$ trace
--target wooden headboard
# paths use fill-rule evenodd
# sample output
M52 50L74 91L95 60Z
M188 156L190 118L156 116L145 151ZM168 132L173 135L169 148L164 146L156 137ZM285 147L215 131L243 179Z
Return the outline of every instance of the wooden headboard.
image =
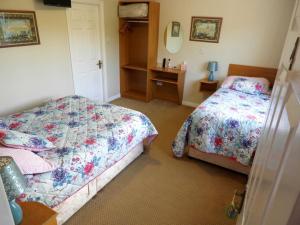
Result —
M261 77L265 78L270 81L270 86L272 87L275 81L276 76L277 72L277 69L273 68L269 68L259 67L250 66L234 64L229 64L228 75L228 76L235 75L241 76L256 77Z

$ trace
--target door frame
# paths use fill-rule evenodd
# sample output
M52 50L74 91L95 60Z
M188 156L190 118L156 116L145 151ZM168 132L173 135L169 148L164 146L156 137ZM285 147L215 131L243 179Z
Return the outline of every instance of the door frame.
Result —
M78 3L82 4L93 5L99 8L99 19L100 21L99 26L100 35L99 33L100 40L98 40L100 45L100 50L102 55L102 59L101 59L103 63L102 69L102 73L103 77L102 78L102 84L103 88L102 92L103 96L103 101L104 103L108 101L107 77L107 65L106 60L107 62L106 51L105 31L104 10L104 0L71 0L73 4L74 3ZM71 47L70 36L71 32L70 25L70 10L72 9L67 9L66 12L67 23L68 33L69 56L70 57L71 65L73 64L71 54ZM74 75L73 66L71 66L72 68L72 75L74 91L75 91Z

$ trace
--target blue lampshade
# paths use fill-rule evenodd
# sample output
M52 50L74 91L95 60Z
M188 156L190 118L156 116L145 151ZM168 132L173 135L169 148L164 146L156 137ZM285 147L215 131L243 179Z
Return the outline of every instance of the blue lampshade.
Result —
M12 157L7 156L3 156L1 157L0 158L0 173L9 202L10 201L20 196L24 191L25 184L25 180L23 175L15 163Z
M214 61L209 61L207 68L207 70L211 72L218 71L218 62Z
M21 207L16 203L15 198L19 197L23 192L24 194L25 183L25 179L23 175L18 167L15 163L12 157L7 156L4 156L0 157L0 175L2 179L5 191L9 201L11 210L15 224L20 224L22 220L23 215Z

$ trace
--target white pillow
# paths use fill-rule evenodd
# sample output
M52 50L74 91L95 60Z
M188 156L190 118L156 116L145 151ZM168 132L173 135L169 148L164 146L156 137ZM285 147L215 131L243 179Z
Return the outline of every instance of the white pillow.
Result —
M221 88L230 88L233 83L236 80L234 79L240 78L244 78L252 80L256 80L264 84L265 86L270 87L270 83L266 78L258 77L251 77L235 75L233 75L226 77L226 78L223 83L222 82Z

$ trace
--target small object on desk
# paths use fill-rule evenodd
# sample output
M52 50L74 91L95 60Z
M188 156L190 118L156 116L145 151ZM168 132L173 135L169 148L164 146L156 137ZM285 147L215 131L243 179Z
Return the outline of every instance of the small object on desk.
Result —
M166 66L166 58L163 58L163 60L162 67L165 68Z
M218 71L218 62L214 61L210 61L208 64L207 70L209 71L208 81L214 81L215 79L215 72Z
M180 65L180 69L184 71L186 71L187 67L186 61L185 61Z
M219 81L218 80L210 81L206 78L201 80L200 81L200 90L198 91L206 91L213 92L217 90Z
M166 68L170 68L171 66L171 59L168 59L166 64Z
M0 158L0 173L7 196L10 206L14 221L16 225L20 224L22 220L23 215L21 207L15 202L15 199L21 195L24 191L25 186L25 179L23 175L11 156L3 156L1 157Z
M40 203L36 202L21 202L19 203L23 210L24 217L22 222L21 225L57 225L57 221L56 218L57 214L55 211L48 207Z

